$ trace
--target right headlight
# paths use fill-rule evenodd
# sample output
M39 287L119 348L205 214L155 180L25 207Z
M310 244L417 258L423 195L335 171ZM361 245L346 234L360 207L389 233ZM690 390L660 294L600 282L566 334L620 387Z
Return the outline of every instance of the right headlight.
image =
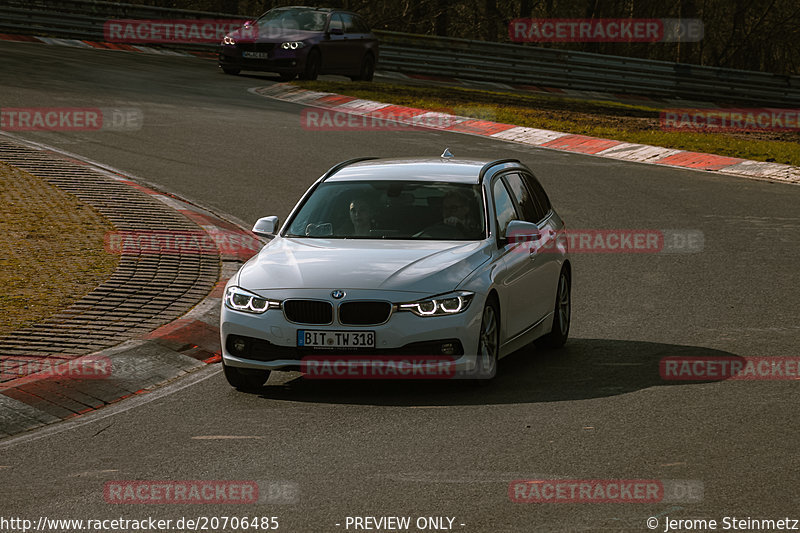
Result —
M279 309L281 306L281 302L276 300L267 299L237 286L230 286L226 291L224 297L225 306L233 310L255 314L259 314L263 313L269 309Z
M222 44L223 45L234 45L235 43L235 39L232 37L226 35L223 39Z
M413 302L398 304L398 311L409 311L418 316L424 317L437 316L446 316L461 313L467 309L475 294L469 291L459 291Z

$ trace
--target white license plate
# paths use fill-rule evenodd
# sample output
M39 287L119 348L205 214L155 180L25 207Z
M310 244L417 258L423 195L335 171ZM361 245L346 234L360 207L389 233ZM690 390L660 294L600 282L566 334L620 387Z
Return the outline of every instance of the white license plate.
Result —
M346 348L375 348L375 331L341 331L319 330L297 330L297 347L304 347Z
M270 57L269 56L268 52L261 52L243 51L243 54L242 52L244 58L255 59L267 59Z

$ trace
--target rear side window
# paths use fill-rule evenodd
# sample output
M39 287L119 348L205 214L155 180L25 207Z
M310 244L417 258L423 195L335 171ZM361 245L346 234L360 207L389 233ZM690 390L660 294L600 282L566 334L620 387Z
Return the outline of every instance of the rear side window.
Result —
M498 235L501 239L506 237L506 230L509 223L513 220L518 219L514 204L510 195L506 188L502 179L498 179L494 182L493 189L493 195L498 231Z
M331 19L328 32L335 29L339 29L343 31L344 27L343 22L339 14L334 14Z
M545 213L541 207L537 204L528 188L519 174L515 173L505 174L505 179L508 185L509 189L521 211L525 221L536 223L540 221L545 217Z
M552 209L550 201L543 188L536 178L528 174L522 174L529 189L533 194L537 202L543 210L545 215Z
M348 34L359 33L356 28L352 15L347 13L341 13L340 15L343 22L344 28L344 32Z

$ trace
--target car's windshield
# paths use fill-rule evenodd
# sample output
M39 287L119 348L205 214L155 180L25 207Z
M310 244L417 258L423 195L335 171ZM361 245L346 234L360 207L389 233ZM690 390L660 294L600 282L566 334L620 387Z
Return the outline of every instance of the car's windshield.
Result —
M271 10L260 17L256 22L260 28L312 31L323 32L327 18L327 13L323 11L318 11L310 9L298 8L293 9L285 9Z
M485 238L485 218L480 187L476 185L430 182L386 181L359 181L355 182L329 182L320 184L302 206L290 223L287 236L296 237L327 238L457 240L479 240Z

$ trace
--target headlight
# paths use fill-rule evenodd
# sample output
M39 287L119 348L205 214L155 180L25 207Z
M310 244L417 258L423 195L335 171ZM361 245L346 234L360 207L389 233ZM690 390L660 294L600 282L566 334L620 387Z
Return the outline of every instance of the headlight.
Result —
M399 311L410 311L416 315L421 317L451 315L463 312L467 309L474 296L474 292L460 291L415 302L398 304Z
M292 42L285 42L281 44L281 48L287 50L295 50L303 47L306 45L302 42L296 41Z
M223 38L222 45L234 45L235 43L235 39L229 36L226 36Z
M281 307L280 301L263 298L251 292L236 286L230 286L225 293L224 300L226 307L238 311L255 314L260 314L269 309L277 309Z

